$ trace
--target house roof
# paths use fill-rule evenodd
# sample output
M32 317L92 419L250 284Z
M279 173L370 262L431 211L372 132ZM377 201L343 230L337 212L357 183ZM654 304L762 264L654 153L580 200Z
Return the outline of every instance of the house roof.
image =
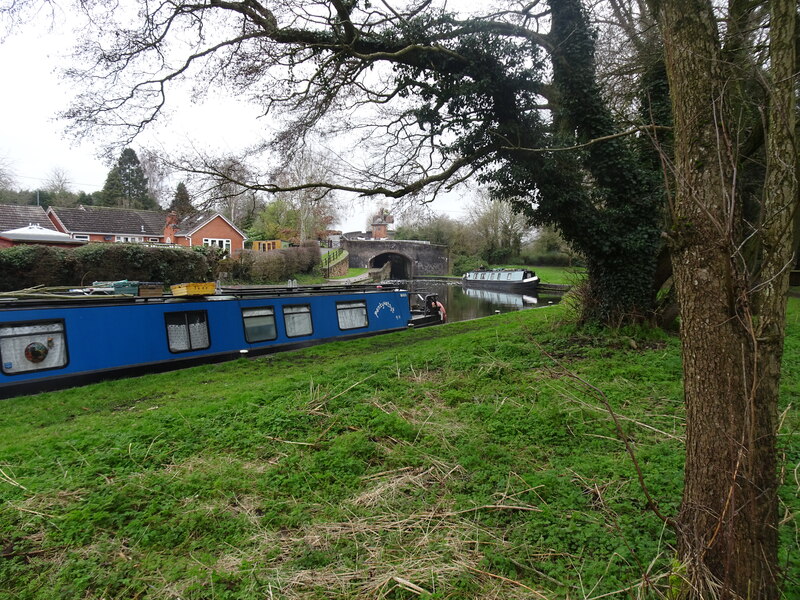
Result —
M0 204L0 231L10 230L37 224L43 228L55 231L56 229L52 224L46 214L45 210L40 206L28 206L6 205Z
M221 214L216 212L200 212L188 215L182 218L178 224L178 229L175 234L177 236L189 236L216 217L223 219L228 225L241 235L243 239L246 239L246 234L240 230Z
M75 233L116 234L163 237L165 218L164 212L93 206L79 206L77 207L51 207L48 212L54 214L68 232Z

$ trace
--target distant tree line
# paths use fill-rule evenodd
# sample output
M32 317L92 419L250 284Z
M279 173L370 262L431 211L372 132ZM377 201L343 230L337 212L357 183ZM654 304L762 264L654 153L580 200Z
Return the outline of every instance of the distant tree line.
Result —
M29 205L39 205L45 208L52 206L69 206L86 205L116 207L147 210L156 210L161 208L149 185L149 179L136 152L131 148L125 148L108 174L103 188L96 192L88 193L83 191L75 192L71 191L68 175L62 170L57 168L52 171L41 189L14 190L12 175L0 179L0 204Z

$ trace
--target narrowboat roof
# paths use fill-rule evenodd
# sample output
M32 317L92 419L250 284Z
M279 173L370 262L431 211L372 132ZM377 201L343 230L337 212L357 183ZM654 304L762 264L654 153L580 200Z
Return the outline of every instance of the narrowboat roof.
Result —
M123 295L74 295L76 296L40 294L35 297L0 296L0 310L8 310L49 306L68 307L138 304L185 303L203 301L217 301L266 298L271 299L323 295L365 294L399 290L399 288L388 287L377 285L347 285L343 286L321 286L254 288L242 289L220 288L218 294L201 296L178 296L166 295L150 297Z
M474 269L468 273L480 273L501 272L520 272L529 271L532 269L524 268L497 268L493 269Z

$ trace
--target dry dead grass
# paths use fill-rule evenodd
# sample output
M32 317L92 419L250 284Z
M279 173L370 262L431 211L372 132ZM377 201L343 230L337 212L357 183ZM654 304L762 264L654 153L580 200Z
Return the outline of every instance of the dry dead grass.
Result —
M408 492L415 488L424 488L440 498L448 497L447 485L464 474L462 467L435 462L429 467L409 467L373 474L363 479L369 488L347 502L352 509L352 518L336 522L315 523L295 530L261 531L252 541L253 546L245 551L237 549L231 556L219 558L218 565L259 563L259 556L275 556L264 565L261 577L275 582L274 597L296 600L325 597L330 598L387 598L400 589L417 596L447 588L456 579L470 579L481 591L469 593L471 597L486 599L545 598L541 593L522 584L481 570L482 546L500 547L504 545L503 534L481 526L472 517L480 510L536 510L526 505L499 504L456 511L442 502L434 502L428 510L414 512L404 509ZM333 556L340 546L357 546L357 559L337 560L318 568L297 570L294 558L306 550L327 551ZM246 499L241 499L242 510L247 506ZM378 514L362 515L365 510Z

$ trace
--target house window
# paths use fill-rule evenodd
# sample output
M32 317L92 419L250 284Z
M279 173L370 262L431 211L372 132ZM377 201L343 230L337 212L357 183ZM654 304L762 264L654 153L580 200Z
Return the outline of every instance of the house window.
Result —
M149 240L147 241L152 242L159 242L159 238L155 237L151 237L147 239Z
M277 334L273 307L259 307L242 309L242 315L244 324L245 338L247 342L252 343L272 340L276 339Z
M366 301L339 302L337 304L337 313L339 328L343 330L366 327L368 324Z
M0 326L0 363L3 373L11 375L66 367L68 359L64 325L63 321L41 321L36 323L16 324L9 324Z
M231 247L231 239L203 238L203 245L206 246L218 247L230 251Z
M173 353L193 351L210 347L210 339L206 311L165 312L165 319L169 349Z
M310 305L290 305L283 308L285 329L287 337L295 337L311 335L313 330Z
M140 236L115 236L115 242L122 243L140 243L144 241L144 238Z
M90 240L90 236L85 234L73 234L73 239L81 241L88 241Z

